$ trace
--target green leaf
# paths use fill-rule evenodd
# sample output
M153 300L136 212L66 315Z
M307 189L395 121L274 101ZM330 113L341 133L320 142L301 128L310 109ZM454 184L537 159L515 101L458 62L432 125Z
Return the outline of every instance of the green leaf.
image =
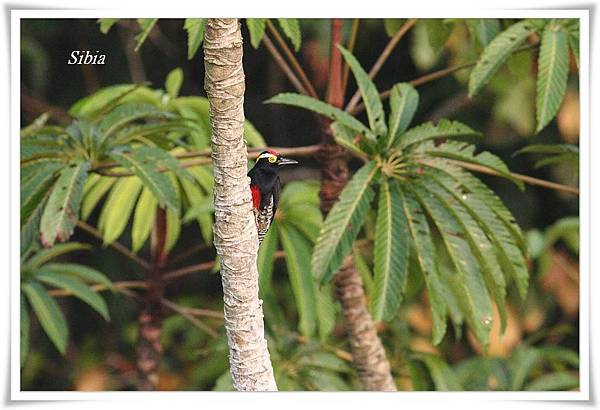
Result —
M143 188L137 203L134 215L132 229L131 233L132 237L132 250L135 252L139 251L150 235L158 203L153 193L147 188Z
M251 45L256 49L259 47L264 35L266 24L266 18L246 18L246 25L248 29L250 36Z
M166 207L177 213L179 212L180 205L177 199L177 191L170 178L164 173L157 172L156 168L159 164L165 166L169 169L179 167L178 161L165 152L157 148L149 147L141 147L128 154L121 152L112 152L111 157L121 165L129 169L142 180L143 184L153 192L157 199L161 207Z
M336 325L336 309L334 299L333 300L331 285L325 285L320 287L316 286L316 308L318 320L318 329L319 339L323 342L325 342L334 330Z
M553 119L561 105L566 89L568 76L569 62L567 35L562 27L557 24L548 24L545 29L541 37L541 46L538 61L538 68L536 103L536 118L537 122L536 133L538 133Z
M181 230L181 222L177 214L171 210L167 210L167 232L166 239L165 248L167 252L171 251L176 244L180 234Z
M399 30L402 26L406 20L407 19L393 19L389 18L383 20L384 22L384 26L386 33L389 37L393 37Z
M40 166L36 173L25 182L21 184L21 226L39 206L42 199L46 197L56 177L56 171L65 166L62 164L51 163Z
M79 100L70 107L69 114L76 117L94 120L104 116L107 113L113 110L120 104L134 101L139 103L142 102L156 106L160 106L161 100L161 92L138 84L120 84L102 88L94 93Z
M65 318L56 302L39 283L29 282L22 285L21 289L25 294L42 327L52 342L60 353L65 354L68 336L68 330Z
M88 250L92 248L91 245L75 242L68 242L70 243L59 244L47 249L41 249L32 257L22 264L22 270L32 270L36 269L45 263L61 255L78 250Z
M526 379L531 372L533 368L541 359L541 355L537 349L529 347L521 347L514 352L510 360L509 367L512 378L510 389L514 391L522 390L525 384Z
M452 121L444 119L441 119L436 125L431 122L427 122L415 127L411 128L396 140L395 148L404 148L416 143L420 143L430 139L443 138L479 137L482 133L475 131L469 127L457 121Z
M398 83L392 87L390 97L390 103L389 130L387 144L387 148L394 146L397 139L405 132L413 118L417 108L419 100L419 96L416 90L409 83Z
M262 135L254 126L251 122L245 120L244 127L244 137L249 146L254 147L263 147L267 145Z
M283 31L288 38L292 42L295 51L299 51L301 44L301 40L302 40L300 27L299 20L295 18L278 18L278 22Z
M109 321L109 316L108 309L105 302L101 297L82 282L70 276L55 272L47 271L41 270L36 272L34 278L37 280L58 288L61 288L71 292L76 297L87 303L89 305L101 315L105 320Z
M382 103L377 89L375 85L353 54L342 46L338 46L346 62L354 75L356 81L366 108L369 124L372 131L378 136L383 137L387 135L387 127L385 123L385 116Z
M157 118L171 115L161 111L153 105L143 102L132 101L120 105L102 117L98 124L98 128L102 135L100 139L101 144L107 142L112 135L118 130L129 123L147 118ZM113 140L110 145L114 146L116 142L122 142Z
M83 187L90 165L89 161L83 161L69 164L62 169L49 197L46 207L43 212L40 225L41 233L41 241L44 246L49 247L53 245L57 239L60 241L65 241L70 237L79 218L79 214Z
M137 21L140 28L141 32L136 35L135 38L136 45L134 51L137 52L148 36L151 30L158 20L158 18L138 18Z
M479 165L497 172L500 175L512 181L523 191L524 185L522 181L514 177L504 162L498 157L486 151L480 153L475 156L475 145L464 142L454 141L447 141L436 146L432 144L424 145L424 149L430 156L446 158L473 164Z
M414 358L420 360L425 363L430 373L435 385L435 389L438 391L459 391L463 389L453 371L447 363L443 361L440 357L432 354L420 353L412 355Z
M29 350L30 321L26 301L22 293L21 292L20 299L20 366L23 367Z
M453 281L450 285L455 293L462 310L465 315L470 326L478 340L484 345L488 345L489 332L491 328L493 314L491 302L484 281L480 274L478 264L471 250L468 242L464 239L467 235L465 231L440 200L430 192L423 188L422 184L411 184L411 190L417 197L420 203L430 216L440 233L448 254L457 272L451 276Z
M579 376L571 372L561 371L563 372L556 372L544 375L539 377L524 387L526 391L560 391L571 390L579 387Z
M536 168L559 163L569 163L573 165L578 169L579 163L579 150L578 146L570 144L531 144L515 152L513 156L519 155L525 153L529 153L552 154L547 157L537 161L534 166Z
M103 241L105 245L110 244L119 238L128 224L130 216L132 212L142 188L142 182L139 178L133 177L125 177L119 179L114 185L102 209L99 219L98 225L103 237Z
M286 255L285 259L290 283L295 300L299 317L299 329L302 334L307 337L311 337L315 333L317 322L316 299L316 285L313 278L310 265L311 247L309 242L294 228L285 224L278 226L278 231L281 242Z
M100 26L100 30L102 34L107 34L113 25L119 20L121 19L117 18L99 18L97 22Z
M339 122L335 120L330 126L335 140L337 144L359 155L364 155L367 153L374 153L373 144L366 147L368 149L363 149L361 146L361 139L362 137L353 130L345 126Z
M167 92L171 98L175 98L178 96L181 86L183 82L183 69L179 68L174 69L167 75L165 84L165 88Z
M579 48L579 41L580 35L579 30L579 26L577 26L577 28L569 31L568 38L569 47L571 51L573 54L577 67L579 68L579 60L580 62L579 53L580 55Z
M48 263L43 266L43 270L47 272L58 273L72 276L86 283L99 284L105 285L109 288L113 288L113 285L109 278L101 272L88 266L72 263Z
M306 109L315 112L341 124L357 132L374 141L377 140L375 136L365 125L349 114L333 106L311 97L292 93L281 93L264 102L290 105Z
M259 275L259 286L260 294L264 296L265 295L271 293L271 281L274 263L275 261L275 254L278 244L277 223L276 221L269 229L260 246L257 259L257 263Z
M101 199L113 186L117 179L113 177L101 176L94 174L89 177L84 187L84 195L81 207L81 217L83 220L87 220L98 203Z
M341 266L344 259L351 250L353 242L360 230L374 194L372 186L378 175L378 171L375 162L371 161L363 166L353 177L342 192L338 201L334 205L324 222L322 229L314 249L312 260L312 266L315 276L322 282L326 282Z
M407 277L409 249L407 221L403 213L403 197L400 192L397 182L384 180L380 186L379 199L374 246L374 291L372 297L373 320L392 320L400 305Z
M188 39L187 43L188 49L188 53L187 55L189 61L194 57L203 41L204 37L205 23L205 18L186 18L184 25L184 29L187 33Z
M398 191L403 197L402 201L404 212L411 237L414 244L413 250L416 254L419 268L424 277L427 286L432 313L433 325L433 337L432 341L434 345L439 344L445 335L446 329L446 305L441 282L437 256L428 222L424 212L414 195L408 191Z
M500 23L498 19L466 19L466 23L471 34L478 42L482 47L486 47L498 34L500 31Z
M474 97L491 78L498 69L507 59L527 38L532 33L536 30L536 26L532 20L524 20L513 25L501 33L492 40L483 51L475 67L470 74L469 83L469 97Z

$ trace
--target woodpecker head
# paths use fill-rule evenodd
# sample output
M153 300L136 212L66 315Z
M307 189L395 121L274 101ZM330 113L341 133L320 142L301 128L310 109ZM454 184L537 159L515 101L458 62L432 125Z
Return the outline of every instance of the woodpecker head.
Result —
M257 161L254 168L261 168L267 170L277 171L278 168L284 165L298 164L298 162L294 160L286 158L282 156L278 153L274 151L270 150L265 150L257 157Z

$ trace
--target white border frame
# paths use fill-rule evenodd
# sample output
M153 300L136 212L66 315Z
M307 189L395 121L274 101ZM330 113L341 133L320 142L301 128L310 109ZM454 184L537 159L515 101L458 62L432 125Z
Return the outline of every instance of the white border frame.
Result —
M396 398L408 401L439 400L465 400L469 401L492 400L566 400L586 401L590 399L590 311L590 168L590 84L589 9L545 10L488 10L484 9L450 10L429 9L415 12L410 10L411 17L448 18L522 18L530 17L551 18L580 18L580 62L579 85L581 112L580 117L580 207L579 211L580 223L580 391L576 392L398 392ZM20 264L19 249L19 202L19 166L14 159L19 157L20 105L20 20L28 18L78 18L83 19L107 17L132 18L150 17L181 18L206 15L207 11L185 12L165 9L136 11L112 9L108 10L11 10L10 42L11 46L11 153L10 207L12 214L10 220L10 239L11 344L10 382L11 400L142 400L189 400L193 403L201 395L210 395L211 400L233 401L242 404L257 393L197 392L126 392L20 391L20 340L19 287ZM345 18L356 17L359 13L361 18L377 18L388 17L377 7L344 8L324 2L317 8L298 8L292 13L262 7L240 6L226 8L221 5L221 11L209 13L216 17L239 15L246 17L286 17L319 18L330 16ZM338 402L349 399L356 405L373 404L385 395L352 393L311 393L321 402ZM305 393L269 394L269 402L290 406L290 399L308 398Z

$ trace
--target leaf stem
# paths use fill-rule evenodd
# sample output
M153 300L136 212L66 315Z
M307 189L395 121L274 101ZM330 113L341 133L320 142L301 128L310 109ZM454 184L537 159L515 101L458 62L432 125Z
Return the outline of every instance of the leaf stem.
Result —
M292 52L287 44L280 34L275 26L270 19L266 19L266 24L268 29L272 34L276 41L284 52L287 57L293 68L299 76L302 83L304 87L313 98L318 98L318 94L316 92L314 87L308 78L305 72L295 56Z
M377 75L395 47L408 31L413 27L417 20L413 18L406 21L394 36L390 40L368 73L369 78L372 79ZM350 100L345 109L346 112L352 112L361 99L361 95L359 90L356 91Z
M267 34L265 32L262 42L267 48L270 53L277 64L282 70L299 93L306 95L310 95L306 89L296 75L289 66L283 57L279 52Z

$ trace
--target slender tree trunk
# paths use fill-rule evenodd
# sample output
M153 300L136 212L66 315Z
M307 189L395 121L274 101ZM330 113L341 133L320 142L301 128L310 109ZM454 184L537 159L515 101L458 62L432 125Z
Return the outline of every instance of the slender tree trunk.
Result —
M247 173L247 151L243 135L244 113L243 108L245 84L242 62L242 40L239 21L235 19L207 19L204 39L205 89L209 100L212 129L212 156L214 172L214 207L215 213L214 244L220 258L224 300L225 327L228 339L230 366L234 387L243 391L277 391L264 332L262 302L258 296L258 276L257 265L258 237L251 204L251 195Z
M391 374L391 369L371 316L366 303L362 281L359 274L355 268L351 258L348 258L340 271L336 274L334 279L337 295L342 305L346 330L350 339L354 365L357 369L364 390L385 391L396 391L396 387ZM349 178L348 161L349 157L343 148L336 144L333 138L330 126L331 120L322 120L322 138L320 154L322 161L322 168L320 198L320 206L323 214L327 215L333 205L337 201ZM342 89L342 57L336 45L341 43L342 20L333 18L332 25L329 85L326 98L328 103L338 107L342 106L344 97Z
M160 341L162 324L162 308L161 299L164 293L164 285L161 275L167 259L166 247L166 211L161 208L157 208L151 239L151 267L149 279L150 286L145 296L144 305L138 317L138 329L139 333L136 348L138 379L138 390L155 390L158 384L160 363L162 356L162 346Z

